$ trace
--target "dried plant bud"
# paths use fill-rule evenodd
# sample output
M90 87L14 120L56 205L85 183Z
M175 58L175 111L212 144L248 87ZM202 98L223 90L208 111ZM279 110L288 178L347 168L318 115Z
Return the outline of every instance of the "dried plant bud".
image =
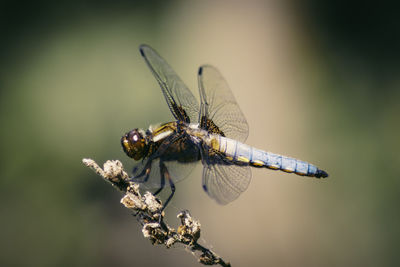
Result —
M218 264L222 266L230 266L230 264L223 261L219 256L209 249L205 248L197 242L200 236L201 229L201 225L199 221L192 218L189 211L185 210L180 212L177 216L181 221L181 225L176 230L164 222L164 212L160 212L163 206L160 200L148 191L142 197L139 184L133 182L125 171L121 162L117 160L109 160L104 164L103 169L98 166L96 162L90 159L82 159L83 163L125 194L121 199L121 203L127 208L133 211L135 216L143 227L142 230L144 237L149 239L154 244L164 244L166 248L171 248L174 244L179 243L183 244L188 247L189 251L201 253L197 256L199 262L205 265L214 265Z

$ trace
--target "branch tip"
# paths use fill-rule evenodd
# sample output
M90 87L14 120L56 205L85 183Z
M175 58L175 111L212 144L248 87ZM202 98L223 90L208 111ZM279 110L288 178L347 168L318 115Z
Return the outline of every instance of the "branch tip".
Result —
M176 243L180 243L186 245L192 253L197 251L201 253L200 255L193 254L197 257L199 262L205 265L212 265L231 266L226 262L211 250L197 243L200 237L201 225L199 221L193 218L188 210L181 211L176 217L180 219L181 224L176 230L164 222L164 212L161 212L163 207L161 201L148 191L142 195L140 192L140 185L134 182L125 171L121 162L117 160L109 160L105 162L102 169L93 159L84 158L82 160L83 164L90 168L105 180L124 193L120 202L127 208L133 211L138 220L142 226L142 232L145 238L149 239L154 244L164 244L166 248L170 248Z

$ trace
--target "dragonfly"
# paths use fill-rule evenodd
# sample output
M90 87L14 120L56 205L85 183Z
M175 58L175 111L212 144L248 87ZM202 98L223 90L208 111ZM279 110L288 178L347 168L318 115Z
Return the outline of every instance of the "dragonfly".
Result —
M326 172L307 162L258 149L244 143L247 138L249 130L247 121L226 81L215 67L208 65L201 65L198 71L198 80L200 103L180 78L170 66L154 49L147 45L141 45L139 49L142 56L160 86L170 111L175 119L170 122L151 126L146 130L136 128L126 133L121 139L121 144L124 151L128 156L138 162L133 171L132 181L149 184L157 189L153 195L159 194L165 187L171 187L171 193L165 202L163 208L165 208L175 193L175 183L187 177L199 161L203 166L202 179L202 186L207 195L220 204L227 204L238 198L248 187L251 179L251 167L278 170L303 176L322 178L329 177Z

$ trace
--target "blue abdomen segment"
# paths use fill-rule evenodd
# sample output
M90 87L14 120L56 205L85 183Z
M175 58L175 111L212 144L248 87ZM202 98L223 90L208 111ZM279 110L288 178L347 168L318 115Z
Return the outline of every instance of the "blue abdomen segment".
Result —
M304 176L316 177L319 178L328 176L326 172L320 170L315 166L307 162L303 161L297 159L259 150L253 148L252 159L249 164L256 167L265 167L276 170L281 170L289 173L293 173Z
M324 171L319 169L315 166L307 162L273 153L260 150L239 142L222 136L218 136L218 144L215 148L223 153L235 163L242 165L242 164L249 165L256 167L264 167L275 170L279 170L290 173L294 173L299 175L320 178L328 177L328 174Z

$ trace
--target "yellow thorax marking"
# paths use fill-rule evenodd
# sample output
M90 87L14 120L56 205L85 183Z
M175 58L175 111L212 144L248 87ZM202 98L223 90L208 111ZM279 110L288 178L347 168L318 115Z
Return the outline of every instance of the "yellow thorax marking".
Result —
M218 151L220 146L218 141L214 136L211 140L211 148Z
M176 123L174 122L169 122L171 123L167 123L160 126L153 131L153 135L156 135L166 131L172 130L173 132L176 128Z
M153 134L153 141L156 142L157 142L165 138L171 134L176 130L176 124L175 122L171 122L162 125L154 130L153 131L152 136Z

